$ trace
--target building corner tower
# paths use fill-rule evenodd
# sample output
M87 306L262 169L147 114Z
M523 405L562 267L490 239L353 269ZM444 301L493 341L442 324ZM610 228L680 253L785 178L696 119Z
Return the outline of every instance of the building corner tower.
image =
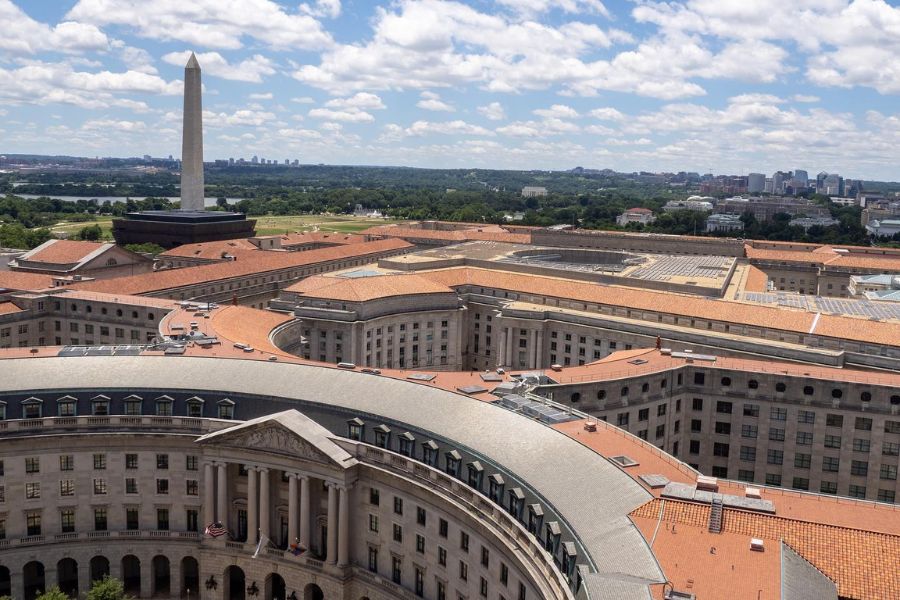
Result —
M184 71L184 94L181 187L180 194L182 211L204 211L204 185L201 83L201 70L195 55L192 52Z

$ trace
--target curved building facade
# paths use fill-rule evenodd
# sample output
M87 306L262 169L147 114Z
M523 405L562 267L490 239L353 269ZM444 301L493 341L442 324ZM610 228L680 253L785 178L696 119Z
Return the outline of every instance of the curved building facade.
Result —
M106 574L121 578L134 596L310 598L647 598L649 586L666 581L655 557L628 514L652 498L644 488L600 454L539 422L463 395L407 381L312 366L259 361L150 356L9 359L2 362L4 421L0 421L0 459L3 465L0 510L4 538L0 543L0 592L28 600L55 584L73 594Z

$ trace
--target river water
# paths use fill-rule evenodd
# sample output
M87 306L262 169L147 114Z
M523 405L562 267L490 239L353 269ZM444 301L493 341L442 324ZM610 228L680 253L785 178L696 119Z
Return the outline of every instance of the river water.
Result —
M18 196L27 199L35 199L40 197L44 197L66 201L76 202L79 200L95 200L100 204L107 201L118 203L127 201L129 197L94 197L72 196L39 195L27 194L15 194ZM209 207L213 207L217 205L217 198L211 198L207 197L205 200L205 206ZM227 198L228 204L233 204L243 199L241 198ZM171 201L179 201L180 197L167 197ZM130 197L133 200L143 200L143 197Z

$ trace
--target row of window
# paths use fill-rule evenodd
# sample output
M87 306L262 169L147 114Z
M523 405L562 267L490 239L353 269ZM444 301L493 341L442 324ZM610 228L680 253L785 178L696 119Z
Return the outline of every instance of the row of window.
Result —
M26 500L41 499L41 482L25 482L24 488ZM75 479L64 479L59 481L59 497L75 497ZM92 493L96 496L108 495L108 486L106 478L92 478ZM169 495L169 478L156 478L156 495ZM137 478L125 478L125 494L130 495L135 495L139 493ZM199 496L198 480L185 480L185 494L189 496ZM5 486L0 483L0 503L5 502Z
M43 516L41 511L34 510L25 512L26 536L39 536L44 534ZM74 533L76 529L76 508L62 508L59 512L60 533ZM107 531L109 524L109 513L107 507L93 507L93 531ZM127 530L140 530L140 510L135 507L125 507L125 525ZM187 508L185 512L185 531L199 532L199 510L195 508ZM156 508L156 515L155 530L168 531L170 527L170 508ZM6 539L6 520L0 516L0 539Z
M31 397L21 402L23 418L28 419L40 418L44 416L43 399ZM56 417L72 417L77 416L77 410L78 400L71 396L64 396L56 400L57 406ZM91 399L91 416L106 416L111 414L112 402L108 396L98 395ZM122 414L128 416L139 416L143 414L143 398L133 395L124 398ZM166 396L161 396L154 401L155 411L154 416L174 416L173 407L175 402L173 398ZM198 418L203 417L203 408L205 401L197 396L185 400L186 411L185 416ZM235 402L226 398L217 402L217 417L221 419L233 419ZM0 400L0 420L5 419L7 403Z

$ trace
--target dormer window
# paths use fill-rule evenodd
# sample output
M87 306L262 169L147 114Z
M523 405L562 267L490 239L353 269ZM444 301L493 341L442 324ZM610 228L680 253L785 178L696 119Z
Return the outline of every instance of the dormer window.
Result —
M562 559L562 571L571 579L574 573L577 557L577 551L574 543L570 542L566 542L562 544L563 548Z
M156 416L172 417L173 413L173 405L174 401L171 397L165 396L158 397L155 402L156 408Z
M561 531L558 522L552 521L547 524L545 530L545 548L553 557L555 563L559 566L559 559L558 552L561 535Z
M482 486L484 473L484 469L479 461L474 461L468 464L468 485L480 492L482 490Z
M108 416L110 413L110 398L104 395L99 395L92 398L91 401L92 415L97 416Z
M348 438L357 441L364 441L364 429L365 425L363 421L358 418L355 418L348 421Z
M508 507L507 505L508 512L518 520L522 521L522 516L525 498L524 494L521 488L516 487L509 491L508 496Z
M76 416L76 407L77 399L71 396L65 396L57 399L57 417L72 417Z
M391 429L382 423L374 428L375 441L375 445L381 448L390 449Z
M405 432L398 436L399 446L399 453L410 458L414 458L415 438L410 432Z
M140 416L142 413L142 398L134 394L124 398L124 403L125 415L130 416Z
M543 510L540 504L531 504L528 508L528 528L529 532L538 537L542 528L542 524L544 515Z
M434 441L428 440L422 444L423 456L422 460L426 464L437 469L438 465L439 450L438 446Z
M235 402L227 398L224 398L217 403L217 415L219 419L223 419L230 420L234 418L234 412Z
M448 474L454 477L460 477L461 467L461 456L459 452L454 450L445 453L445 469Z
M204 400L196 396L186 399L187 415L189 417L199 418L202 417L203 411Z
M42 418L42 407L43 401L40 399L35 397L31 397L21 402L22 406L23 418L27 419Z
M503 477L499 474L493 474L489 476L489 496L491 500L498 504L502 504L505 484Z

